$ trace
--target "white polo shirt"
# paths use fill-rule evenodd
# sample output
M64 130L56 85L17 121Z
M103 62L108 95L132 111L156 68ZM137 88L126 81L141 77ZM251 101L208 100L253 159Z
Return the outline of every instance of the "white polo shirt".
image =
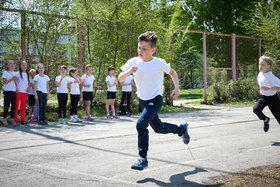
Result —
M16 92L16 85L14 81L12 81L7 84L3 85L3 91L11 91ZM17 76L17 73L13 71L7 71L7 70L3 72L2 78L6 78L4 79L9 80L11 79L15 76Z
M108 81L110 85L111 83L111 85L115 83L116 79L114 76L112 77L108 75L106 78L106 84ZM115 85L111 87L110 87L107 85L108 88L107 91L112 92L116 92L116 86Z
M270 71L266 73L259 72L258 77L258 83L260 87L265 86L270 88L275 87L280 87L280 82L279 78L278 78ZM260 93L265 96L271 96L276 94L278 92L276 91L268 91L260 90Z
M57 87L57 93L68 93L68 88L69 78L70 77L66 76L62 79L62 81L59 87ZM62 76L60 75L56 77L55 81L58 82L60 81Z
M47 83L50 79L49 78L47 75L41 76L39 74L34 77L34 82L37 81L37 91L41 91L43 93L48 93L47 87Z
M83 87L82 91L85 92L93 92L93 82L95 79L96 78L92 75L88 76L89 75L85 74L80 78L84 79L84 84L86 85L90 85L90 87Z
M170 64L167 64L165 60L155 57L150 61L145 62L139 57L135 57L133 58L128 60L121 68L122 72L127 70L131 67L133 66L137 66L138 67L137 72L133 73L136 87L137 89L137 96L142 100L148 100L152 99L158 95L163 95L164 87L164 72L169 73L171 69Z

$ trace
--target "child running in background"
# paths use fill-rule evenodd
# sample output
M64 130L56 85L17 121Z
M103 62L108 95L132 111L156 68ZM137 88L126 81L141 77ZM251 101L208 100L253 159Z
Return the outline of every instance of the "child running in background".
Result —
M68 88L69 78L70 77L66 76L67 71L67 67L65 65L61 65L59 69L60 75L56 77L57 94L58 104L59 105L58 109L58 113L59 121L58 119L59 124L63 124L63 122L68 125L68 121L66 117L67 106L68 96ZM62 114L60 113L63 113L63 120L62 118Z
M6 70L4 71L2 76L3 80L3 85L4 105L4 109L2 121L3 125L8 126L8 122L7 120L8 112L11 104L10 118L9 120L11 124L12 125L16 126L17 124L14 120L15 109L16 101L16 86L17 76L15 72L14 71L14 62L13 60L9 60L6 64Z
M268 106L273 115L276 119L279 124L280 124L280 101L276 91L280 91L280 81L270 70L273 64L273 60L271 57L265 56L261 56L259 59L259 67L258 82L260 89L260 94L259 99L256 103L253 108L253 112L258 116L260 120L263 120L263 128L266 133L269 129L269 124L270 118L264 115L263 110L266 106Z
M77 108L80 98L80 89L79 85L83 82L83 79L78 76L78 70L75 68L71 68L69 71L70 79L69 86L71 90L70 95L71 103L70 114L70 118L72 122L82 122L82 120L78 118L77 113Z
M86 115L85 119L88 121L92 121L94 120L90 115L90 108L93 98L93 87L97 87L97 85L95 83L95 79L93 75L92 74L92 65L88 64L86 67L86 74L84 74L81 78L83 79L82 86L82 94L86 109Z
M126 116L131 116L130 104L132 93L132 87L134 83L133 81L133 77L132 75L128 75L124 81L119 84L122 86L122 95L120 104L118 114L116 115L120 116L122 112L123 109L124 111L123 105L125 101L126 98L126 105L127 103L126 107L125 112L126 110Z
M29 70L26 61L22 61L19 65L19 71L17 75L17 84L16 103L16 107L14 116L14 120L17 124L18 118L18 109L20 103L20 115L21 125L27 125L27 123L25 121L25 109L27 97L29 90L29 86L30 82L29 77Z
M32 68L29 72L29 84L30 82L29 87L28 98L29 110L29 114L28 119L31 120L34 107L35 102L35 98L34 83L34 78L36 74L36 71L33 69Z
M117 80L115 77L115 71L114 67L110 66L108 68L108 76L106 78L106 83L108 88L107 91L107 100L106 105L107 119L119 118L120 117L115 114L115 109L114 104L116 96L116 86L118 85ZM112 116L110 116L109 110L109 106L111 106L112 114Z
M45 70L44 65L40 63L37 67L39 72L39 74L34 77L34 84L35 96L35 100L38 101L39 109L39 125L48 125L48 124L45 117L47 105L47 101L49 98L49 80L50 80L48 76L44 74Z

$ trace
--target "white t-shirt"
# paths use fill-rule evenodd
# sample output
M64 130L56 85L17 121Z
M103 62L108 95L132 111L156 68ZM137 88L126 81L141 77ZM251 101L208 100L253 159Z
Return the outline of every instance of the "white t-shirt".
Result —
M71 77L70 80L71 83L72 81L71 88L71 92L69 92L73 95L80 95L80 92L79 83L74 83L75 80L77 80Z
M80 78L84 79L84 84L86 85L90 85L90 87L83 87L82 91L85 92L93 92L93 82L95 79L93 75L87 76L89 75L85 74Z
M26 72L22 72L22 77L21 79L20 72L17 72L17 88L18 92L24 93L28 93L26 91L28 88L28 77Z
M132 80L133 80L133 76L131 75L127 76L126 79L121 83L126 84L131 84ZM122 86L122 91L125 92L132 92L132 85L127 85L129 86Z
M115 83L116 79L114 76L112 77L108 75L106 78L106 84L108 81L110 85L111 83L111 85ZM112 92L116 92L116 85L112 86L113 87L110 87L107 85L108 88L107 91Z
M133 58L128 60L121 68L122 72L127 70L131 67L133 66L137 66L138 67L137 72L133 73L136 87L137 89L137 96L142 100L148 100L152 99L158 95L163 95L164 86L163 82L164 78L164 72L169 73L171 69L170 64L167 64L165 60L155 57L150 61L146 62L144 61L139 57L135 57Z
M29 80L30 78L30 85L28 94L31 95L35 95L34 86L34 77L33 80L30 76Z
M48 76L47 75L41 76L39 74L34 77L34 81L37 81L37 91L41 91L43 93L48 93L47 86L47 82L50 80Z
M259 72L258 77L258 83L261 89L262 86L270 87L268 88L275 87L280 87L280 82L279 78L277 78L271 71L266 73ZM266 91L260 90L260 93L265 96L271 96L276 94L278 92L276 91Z
M14 81L12 81L7 84L3 85L3 90L6 91L11 91L16 92L16 85ZM17 76L17 73L13 71L7 71L7 70L3 72L2 78L6 78L4 79L9 80L11 79L15 76Z
M68 88L69 78L70 77L66 76L62 79L62 81L59 87L57 87L57 93L68 93ZM58 82L61 80L61 75L60 75L56 77L55 81Z

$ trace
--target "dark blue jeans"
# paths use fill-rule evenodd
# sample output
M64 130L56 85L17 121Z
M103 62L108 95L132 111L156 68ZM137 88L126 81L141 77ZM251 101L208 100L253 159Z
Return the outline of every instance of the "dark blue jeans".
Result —
M158 113L160 110L162 106L162 102L163 102L162 96L159 95L154 98L146 101L139 99L139 104L142 111L141 115L138 120L136 126L138 133L138 144L139 156L143 158L146 158L149 144L149 132L147 128L149 123L153 130L157 133L165 134L169 133L180 134L182 129L180 128L182 127L173 124L162 122L159 118Z
M44 121L46 118L45 117L47 105L47 95L49 94L45 93L40 92L42 91L37 91L39 106L39 121Z
M5 91L3 92L4 96L4 111L3 118L5 118L6 119L8 115L8 111L11 104L10 119L14 119L15 112L16 98L16 92L10 91Z

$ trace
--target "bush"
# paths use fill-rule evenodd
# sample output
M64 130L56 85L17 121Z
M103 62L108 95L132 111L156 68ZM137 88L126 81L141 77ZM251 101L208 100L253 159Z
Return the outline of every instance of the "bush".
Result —
M209 94L208 101L212 102L221 103L225 103L241 101L250 100L255 100L258 98L259 94L259 88L257 82L255 78L241 78L236 81L229 80L228 82L224 81L216 82L211 85L209 89L208 96Z

